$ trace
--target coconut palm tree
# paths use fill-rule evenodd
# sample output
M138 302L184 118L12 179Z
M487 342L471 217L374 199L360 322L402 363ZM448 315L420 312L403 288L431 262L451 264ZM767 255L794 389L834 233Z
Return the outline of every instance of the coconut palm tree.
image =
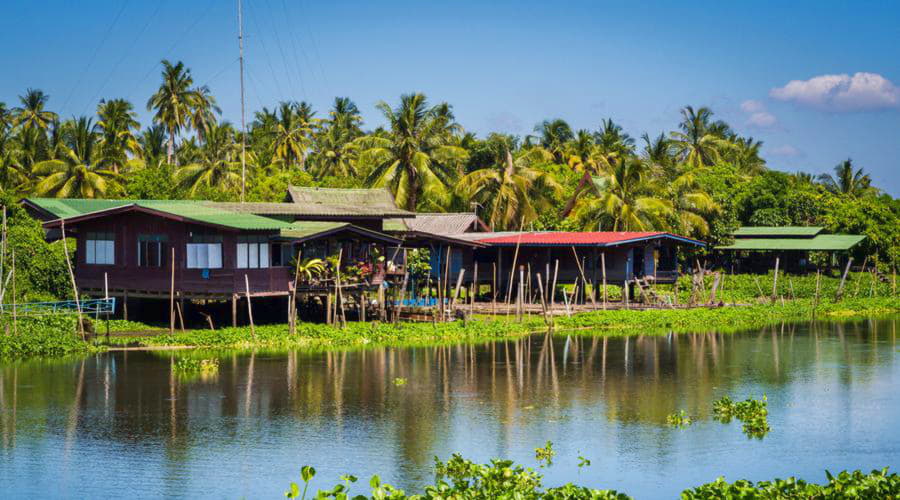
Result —
M191 126L197 133L198 139L203 142L209 130L216 122L216 115L221 114L221 110L218 106L215 98L211 93L209 88L205 85L194 89L191 99L189 121Z
M240 146L236 139L236 133L234 129L229 123L211 125L207 135L206 142L201 146L191 150L194 161L176 170L175 179L179 185L189 188L190 195L196 195L199 190L204 188L221 190L227 192L240 186L241 180ZM185 143L194 144L190 140Z
M49 99L49 95L40 90L28 88L24 96L19 96L20 106L13 111L14 115L14 125L23 127L25 129L31 129L46 130L52 123L58 119L57 114L44 109Z
M270 132L274 151L274 158L290 166L298 164L303 165L307 151L312 143L311 137L313 130L312 118L313 114L307 103L297 103L283 102L279 104L277 117Z
M673 150L673 145L671 141L664 133L660 133L657 137L651 139L647 133L644 133L641 138L644 144L641 156L646 163L650 165L655 174L661 176L666 179L673 179L677 174L677 162Z
M486 217L489 225L498 230L512 229L536 220L543 211L551 210L562 188L551 175L535 167L542 163L550 163L553 156L539 147L521 151L515 158L507 147L494 166L473 171L462 178L455 188L461 197L478 203L483 209L482 216Z
M61 158L37 162L32 169L32 174L37 180L33 191L38 195L60 197L99 198L114 194L121 190L116 174L104 166L100 152L100 138L94 130L91 118L83 117L63 123L61 128L62 142L59 146Z
M166 131L164 127L160 125L153 125L144 130L138 138L139 148L138 150L145 164L151 166L157 166L161 164L166 154Z
M726 123L720 121L712 122L712 111L706 107L701 107L695 110L692 106L687 106L681 110L682 121L679 125L680 131L674 131L670 133L671 139L680 161L694 167L712 165L720 159L722 151L728 149L731 145L725 137L730 131Z
M570 214L578 198L590 185L592 176L600 175L602 171L607 171L610 165L610 157L596 143L595 135L586 130L578 130L574 139L567 144L568 165L575 171L581 174L577 186L561 212L560 217L565 218Z
M674 208L671 202L660 197L661 188L653 182L650 169L644 162L632 157L616 158L609 172L594 179L596 196L581 198L575 210L575 218L586 230L639 231L669 228L668 220L674 213Z
M332 109L329 113L329 127L335 127L347 129L354 138L362 134L360 127L362 122L362 118L359 110L355 103L348 97L336 97Z
M818 181L829 191L833 193L859 197L873 192L871 185L871 177L861 168L855 170L851 159L847 159L834 167L834 177L830 174L821 174Z
M140 127L136 114L131 103L123 99L113 99L108 101L102 99L97 108L98 121L96 127L100 135L100 147L103 164L118 174L120 170L129 160L129 155L139 155L140 145L135 133Z
M382 133L378 132L360 139L361 153L359 163L370 170L366 183L372 187L389 186L399 206L414 211L421 200L427 197L429 202L438 205L447 201L447 186L454 177L457 167L463 164L468 156L465 149L453 144L453 139L446 134L453 124L448 122L448 115L439 107L429 107L424 93L402 95L400 104L393 109L385 102L380 102L376 105L388 122L388 132Z
M552 120L546 120L535 126L534 131L537 132L537 136L531 136L537 140L539 145L551 153L557 163L566 163L565 152L567 143L573 139L574 135L572 130L568 123L561 119L554 119Z
M156 110L152 121L165 127L168 133L167 144L167 162L172 164L175 154L175 137L183 128L191 124L197 98L196 91L192 89L193 81L190 70L180 61L173 65L169 60L163 60L162 83L156 92L149 99L146 106L148 111Z
M318 135L316 141L316 148L311 157L311 172L318 177L334 176L339 177L355 177L357 173L357 161L359 157L360 144L354 138L352 129L343 126L331 125Z
M765 160L761 158L760 152L763 142L750 137L744 138L732 133L728 138L731 146L725 150L724 155L725 159L730 162L741 172L746 175L750 176L759 174L767 169Z
M599 131L594 134L595 141L601 151L609 157L622 157L634 154L634 140L629 134L625 133L622 127L614 122L610 117L601 121L601 126Z
M682 173L668 184L668 197L673 206L676 229L682 234L690 236L701 237L708 236L710 231L708 218L720 213L722 209L720 205L713 200L712 196L703 190L696 178L694 171L689 170Z

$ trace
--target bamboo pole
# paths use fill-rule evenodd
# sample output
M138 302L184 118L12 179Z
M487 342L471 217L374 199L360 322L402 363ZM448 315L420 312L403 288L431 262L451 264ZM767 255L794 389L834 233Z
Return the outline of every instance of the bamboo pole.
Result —
M777 299L777 288L779 269L780 260L780 256L776 256L773 284L772 295L772 300L774 303Z
M567 294L564 289L562 296L563 295L564 304L567 317L571 317L571 311L569 302L568 298L568 294Z
M836 293L836 301L842 300L843 296L843 291L845 284L853 259L852 257L848 257L848 260Z
M522 234L522 230L524 223L524 217L520 225L520 230L517 239L516 248L515 246L514 256L511 267L506 300L507 306L507 316L509 312L509 304L511 297L512 291L512 287L514 279L517 262L518 255L520 246ZM520 279L522 274L520 273Z
M491 287L492 299L491 309L492 315L496 314L497 285L497 266L495 262L492 262L492 283Z
M171 249L171 256L170 301L170 307L169 311L170 321L170 334L174 334L175 326L175 310L174 299L175 277L175 249L173 245ZM249 295L248 300L249 302Z
M472 285L473 291L471 301L472 308L474 308L475 299L479 293L478 274L478 263L476 260L473 264L474 268L472 279Z
M459 272L451 302L450 303L450 311L453 315L455 305L457 301L464 276L465 272L465 268L461 268Z
M77 286L68 252L67 241L65 230L65 224L64 220L61 220L61 229L64 252L68 272L73 289L77 315L78 325L79 331L83 341L85 338L85 334L81 308Z
M795 300L795 294L792 279L793 278L789 278L789 288L790 292L791 300Z
M516 312L517 320L520 321L522 320L524 300L523 293L524 295L524 266L519 266L519 274L520 276L518 284L518 291L516 305Z
M817 268L816 277L815 292L813 306L813 312L815 313L817 307L819 302L820 279L821 275L820 270Z
M339 251L336 269L336 284L337 304L339 305L341 328L346 327L346 318L344 305L344 299L342 291L342 286L340 274L341 264L342 262L343 246Z
M607 308L607 303L608 299L607 290L606 264L605 257L605 251L601 251L602 276L602 285L603 289L602 291L603 309L606 310Z
M399 303L397 307L396 312L394 319L394 323L399 323L401 312L402 314L403 303L405 299L406 288L408 283L408 279L409 273L405 269L400 292L399 299ZM439 280L439 288L440 286L440 278Z
M249 323L250 323L251 335L255 341L255 328L252 311L252 307L251 298L248 275L245 272L245 287L247 303Z
M854 297L857 297L859 293L860 289L861 279L857 279L855 288L854 293ZM864 259L861 269L861 272L864 273L866 272L866 268L869 257L868 254Z
M539 290L539 294L540 302L542 309L542 315L545 323L549 326L550 324L547 312L546 302L544 292L544 288L541 277L540 273L538 273L537 278Z
M184 322L183 311L181 306L181 302L180 301L176 303L176 308L178 316L180 328L183 334L185 331L185 327Z

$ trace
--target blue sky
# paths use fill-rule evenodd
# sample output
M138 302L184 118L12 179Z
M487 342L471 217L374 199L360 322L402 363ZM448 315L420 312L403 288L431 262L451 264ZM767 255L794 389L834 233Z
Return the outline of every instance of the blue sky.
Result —
M422 91L434 102L451 102L462 126L481 135L493 130L526 135L542 119L560 117L576 128L596 129L603 118L611 117L633 135L673 130L683 105L706 105L740 132L764 140L764 155L772 168L822 173L849 156L873 175L877 185L897 197L900 190L900 2L488 2L474 1L438 2L320 2L289 0L244 0L247 112L287 99L308 100L324 115L335 95L350 96L361 108L368 128L382 123L374 105L381 99L393 104L403 92ZM218 0L106 1L78 2L51 0L5 5L0 40L3 46L0 100L13 107L27 87L41 88L51 95L50 107L66 117L93 113L99 98L123 97L133 101L147 124L146 100L158 84L160 59L182 60L192 69L196 82L209 85L223 109L223 118L239 124L236 1Z

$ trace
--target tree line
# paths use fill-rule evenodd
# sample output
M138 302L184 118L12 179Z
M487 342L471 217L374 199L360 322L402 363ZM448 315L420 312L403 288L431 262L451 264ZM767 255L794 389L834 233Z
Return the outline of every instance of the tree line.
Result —
M481 138L460 126L449 103L430 103L422 93L403 94L396 104L377 103L386 125L366 131L358 106L348 97L337 97L328 111L318 113L309 103L289 101L255 111L245 135L231 123L220 120L221 110L208 87L195 84L190 68L164 60L159 89L145 102L153 122L142 128L133 103L123 99L103 99L94 115L63 119L49 109L49 96L41 90L28 89L13 107L0 102L0 188L9 196L239 200L245 171L247 201L282 201L287 185L334 187L388 187L401 208L426 212L475 211L496 230L539 229L584 230L666 230L716 243L728 240L728 234L739 225L824 225L829 231L867 234L868 240L858 251L892 264L897 258L900 235L900 203L872 185L870 176L848 159L836 164L832 174L787 173L769 169L760 154L762 142L739 134L706 107L685 106L672 130L633 138L611 119L602 119L595 130L575 130L563 119L544 120L525 137L492 132Z

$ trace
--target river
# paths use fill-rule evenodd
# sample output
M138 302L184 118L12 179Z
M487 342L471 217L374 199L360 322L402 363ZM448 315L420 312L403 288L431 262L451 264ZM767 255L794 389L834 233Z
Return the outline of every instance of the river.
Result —
M323 353L263 353L111 352L78 359L25 361L0 365L0 484L5 498L99 498L104 497L279 498L304 464L313 464L318 472L312 487L331 487L344 472L361 477L353 492L364 493L371 473L409 492L432 480L433 457L448 458L453 451L480 462L503 456L536 468L534 449L551 440L556 454L553 465L542 469L545 487L570 482L622 491L638 498L675 498L681 490L720 477L758 480L794 475L822 483L825 469L871 469L900 464L900 368L897 339L898 318L846 322L782 325L733 334L706 333L612 338L538 335L516 341L428 348L389 348ZM768 397L770 433L761 440L745 437L738 422L723 424L710 419L713 400L725 395L736 399ZM218 375L186 379L173 372L173 356L219 357ZM666 415L683 409L697 421L682 430L666 426ZM591 459L591 466L578 468L579 455Z

